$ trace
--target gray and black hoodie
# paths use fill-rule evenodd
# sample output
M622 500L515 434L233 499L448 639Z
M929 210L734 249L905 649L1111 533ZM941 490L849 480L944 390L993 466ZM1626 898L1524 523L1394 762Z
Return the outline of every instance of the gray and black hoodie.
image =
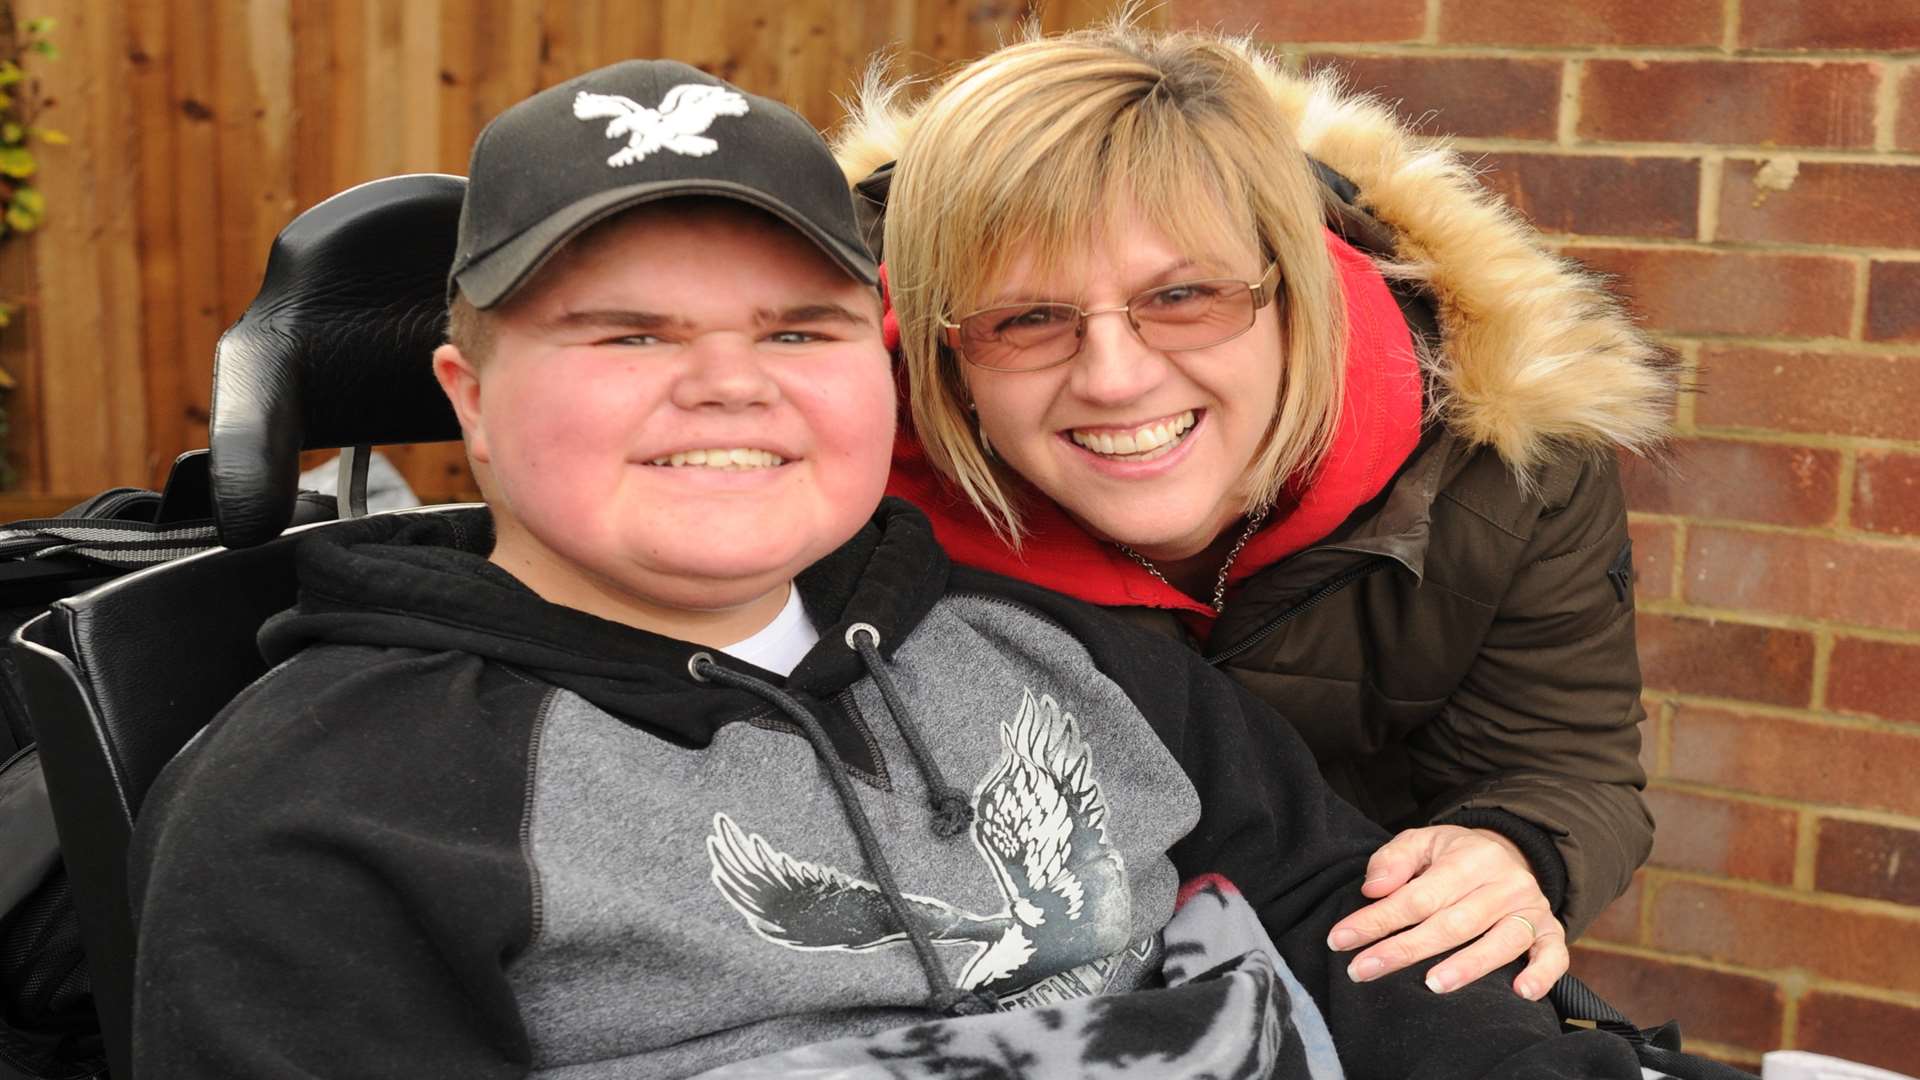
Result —
M918 512L890 499L859 535L796 581L821 640L788 677L545 601L485 559L493 539L484 510L382 516L317 532L299 551L300 603L261 632L271 672L238 698L160 777L137 824L131 877L139 932L134 1055L142 1077L674 1077L851 1037L1042 1010L1094 997L1156 992L1170 979L1163 937L1182 881L1212 874L1231 882L1271 939L1289 984L1312 998L1294 1011L1324 1021L1347 1077L1640 1076L1625 1045L1597 1033L1560 1037L1550 1010L1512 996L1509 971L1443 997L1421 985L1425 965L1369 984L1352 984L1324 941L1333 922L1358 906L1366 860L1385 835L1329 793L1291 728L1188 651L1053 593L949 565ZM1120 1057L1162 1077L1209 1022L1174 1008L1133 1010ZM1299 1056L1282 1056L1272 1075L1305 1076ZM981 1076L1023 1076L1017 1062Z

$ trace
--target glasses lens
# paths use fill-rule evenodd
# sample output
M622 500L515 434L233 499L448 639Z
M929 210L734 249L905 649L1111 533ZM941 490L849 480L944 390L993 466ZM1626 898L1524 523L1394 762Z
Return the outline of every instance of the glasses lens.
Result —
M1177 283L1138 295L1129 302L1129 311L1143 341L1155 347L1172 350L1198 349L1225 341L1249 329L1255 317L1254 293L1244 281L1229 279Z
M974 364L988 368L1017 369L1047 366L1072 354L1077 348L1081 315L1074 306L1061 304L1026 304L989 309L971 315L960 322L959 344L963 355Z

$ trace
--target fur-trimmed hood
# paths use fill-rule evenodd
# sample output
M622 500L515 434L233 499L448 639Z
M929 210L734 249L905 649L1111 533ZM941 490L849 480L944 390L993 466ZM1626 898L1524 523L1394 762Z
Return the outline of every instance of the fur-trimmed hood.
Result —
M1677 379L1672 356L1637 327L1597 276L1547 251L1533 227L1476 180L1473 169L1445 146L1410 133L1377 98L1345 91L1333 75L1296 76L1244 39L1239 45L1261 74L1302 149L1358 186L1360 205L1395 234L1394 258L1380 266L1390 277L1418 280L1435 300L1442 347L1431 359L1432 412L1469 444L1492 446L1524 482L1534 468L1568 451L1654 451L1668 435ZM877 80L871 80L846 127L835 138L835 152L851 184L897 158L915 124L914 112Z

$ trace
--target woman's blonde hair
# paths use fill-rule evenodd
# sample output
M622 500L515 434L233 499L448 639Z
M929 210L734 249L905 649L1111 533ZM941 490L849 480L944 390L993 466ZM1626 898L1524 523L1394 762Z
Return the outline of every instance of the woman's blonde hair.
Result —
M919 107L891 178L883 248L909 376L912 418L930 463L960 487L1004 539L1019 547L1021 518L1007 483L1014 475L985 452L971 421L958 358L943 346L942 321L969 312L1015 258L1038 259L1037 272L1050 276L1089 253L1099 224L1116 219L1130 204L1165 235L1239 246L1249 238L1278 264L1285 368L1271 426L1242 483L1247 510L1271 504L1290 479L1310 474L1328 448L1339 414L1344 360L1344 302L1323 237L1323 194L1243 42L1197 31L1155 32L1135 27L1124 15L1101 27L1020 42L983 57L955 73ZM890 112L901 88L875 76L866 83L861 109L867 120Z

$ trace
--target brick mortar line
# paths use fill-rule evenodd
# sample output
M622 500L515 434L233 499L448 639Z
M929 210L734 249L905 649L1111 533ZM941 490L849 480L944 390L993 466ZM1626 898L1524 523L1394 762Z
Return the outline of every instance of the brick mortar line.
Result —
M1784 244L1751 240L1685 240L1676 236L1611 236L1583 233L1541 233L1570 256L1583 248L1620 248L1634 252L1695 252L1728 256L1825 256L1836 259L1865 259L1887 263L1920 263L1920 245L1913 248L1857 248L1843 244ZM1920 348L1919 343L1909 348Z
M1655 785L1660 790L1750 804L1769 809L1809 814L1816 819L1826 819L1920 833L1920 816L1855 807L1836 807L1829 804L1813 803L1760 793L1749 792L1696 781L1680 780L1662 777ZM1809 887L1808 891L1824 896L1844 896L1849 894L1830 893ZM1664 866L1654 866L1659 870L1672 869Z
M1863 436L1850 436L1825 433L1799 433L1760 428L1710 424L1696 429L1697 436L1745 441L1768 445L1789 445L1820 449L1913 453L1920 452L1920 440L1902 440ZM1870 357L1885 354L1855 353L1850 355ZM1855 530L1863 534L1886 535L1868 530Z
M1679 357L1679 367L1676 373L1677 389L1674 405L1674 435L1690 437L1697 432L1697 404L1700 368L1700 347L1698 343L1678 342L1673 345Z
M1725 159L1723 154L1710 153L1702 157L1699 170L1700 187L1698 194L1697 221L1697 238L1700 243L1711 244L1717 235L1719 220L1720 192L1723 184Z
M1686 582L1684 565L1691 522L1687 520L1680 520L1675 529L1672 543L1669 597L1680 597L1684 595Z
M1879 644L1920 647L1920 630L1911 631L1882 628L1857 627L1846 624L1832 624L1800 616L1717 607L1691 603L1677 598L1669 599L1650 599L1637 604L1637 610L1643 614L1680 617L1745 626L1810 633L1828 627L1848 637L1874 641ZM1906 723L1908 730L1920 731L1920 725L1891 719L1894 724ZM1817 711L1850 716L1856 714L1843 710L1830 709ZM1679 694L1687 691L1667 691L1649 687L1648 692ZM1778 708L1808 708L1804 706L1772 706Z
M1873 532L1871 530L1859 530L1850 525L1854 508L1854 490L1858 474L1857 450L1848 448L1841 451L1840 461L1835 480L1838 494L1836 511L1835 528L1840 530Z
M1589 234L1537 231L1542 239L1569 252L1586 247L1601 247L1640 250L1686 251L1706 253L1764 255L1813 255L1839 258L1862 256L1876 261L1897 262L1920 262L1920 247L1886 247L1846 245L1824 245L1796 242L1719 241L1707 243L1692 239L1625 235ZM1914 347L1910 342L1905 347L1911 352Z
M1761 896L1830 912L1886 918L1920 927L1920 906L1823 892L1801 892L1792 887L1745 879L1723 877L1670 867L1651 868L1649 873L1658 873L1676 882L1706 886L1722 891ZM1920 1001L1920 990L1911 994Z
M1783 991L1787 989L1786 983L1797 976L1804 981L1803 994L1808 991L1838 992L1879 1002L1912 1008L1920 1006L1920 994L1811 975L1801 968L1757 968L1715 959L1668 951L1652 945L1638 945L1609 941L1583 939L1576 943L1579 947L1597 952L1634 958L1660 961L1684 967L1743 977L1779 985ZM1689 1048L1694 1045L1694 1040L1688 1039Z
M1751 442L1765 446L1804 446L1810 450L1859 450L1881 454L1915 454L1920 451L1920 442L1904 442L1895 438L1871 438L1849 434L1813 434L1755 427L1721 427L1717 424L1694 430L1699 438L1718 438L1732 442ZM1851 528L1848 536L1900 536L1894 532L1884 532L1870 528Z
M1920 536L1900 537L1854 530L1842 530L1821 526L1786 525L1735 519L1715 518L1698 515L1687 515L1693 524L1767 535L1786 535L1843 541L1880 550L1920 554ZM1822 625L1835 625L1834 620L1812 619Z
M1827 685L1835 634L1831 628L1823 626L1813 633L1814 651L1810 676L1810 694L1809 709L1818 712L1835 712L1827 703Z
M1774 147L1743 143L1594 141L1585 139L1566 147L1555 141L1485 136L1429 135L1425 141L1443 143L1459 152L1504 153L1579 151L1577 156L1693 159L1714 151L1737 160L1760 163L1788 156L1810 164L1911 165L1920 164L1920 150L1877 151L1871 147L1847 148L1783 146Z
M1579 142L1578 127L1581 111L1581 90L1584 83L1585 66L1582 60L1569 58L1562 63L1560 92L1557 104L1557 116L1555 145L1565 148L1573 146Z
M1896 102L1895 115L1892 130L1897 138L1899 124L1902 120L1909 122L1911 130L1920 130L1920 125L1913 124L1917 117L1909 115L1908 110L1899 105L1900 90L1912 81L1920 81L1920 59L1913 62L1897 65L1899 72L1898 78L1891 77L1894 87L1891 92ZM1916 96L1908 103L1920 109L1920 96Z
M1423 20L1423 27L1420 42L1427 45L1433 45L1438 44L1442 0L1427 0Z
M1654 336L1672 342L1689 342L1701 345L1733 346L1795 352L1817 351L1856 356L1883 356L1901 358L1920 358L1920 343L1899 341L1863 341L1831 336L1778 336L1750 334L1667 331L1653 330ZM1920 442L1872 436L1860 436L1860 438L1889 442Z
M1856 254L1850 259L1855 264L1854 289L1849 316L1849 339L1864 342L1866 338L1871 272L1871 260L1868 256Z
M1657 726L1655 734L1655 766L1659 779L1663 779L1671 772L1672 752L1672 706L1670 702L1656 701L1653 715L1657 716ZM1655 778L1650 778L1648 783L1652 783Z
M1794 864L1792 874L1792 887L1798 891L1815 894L1816 858L1816 822L1818 814L1809 808L1800 806L1796 815Z
M1723 46L1633 46L1594 44L1555 45L1422 41L1347 41L1295 40L1261 37L1257 26L1252 30L1256 43L1309 55L1356 54L1402 58L1464 59L1594 59L1619 61L1753 63L1802 63L1807 65L1893 63L1920 57L1920 50L1846 50L1746 49L1727 52Z
M1890 62L1882 64L1875 96L1874 143L1876 151L1893 152L1898 150L1895 138L1896 115L1898 106L1898 88L1907 69L1905 65Z
M1730 57L1739 53L1739 35L1741 16L1741 7L1740 0L1723 0L1723 30L1721 50Z
M1657 696L1668 704L1735 712L1751 716L1785 720L1831 730L1890 735L1920 741L1920 724L1832 710L1814 710L1804 706L1785 706L1708 694L1652 688L1642 692ZM1802 799L1789 801L1804 805L1845 805ZM1669 772L1663 779L1683 782Z
M1653 869L1642 870L1640 908L1636 922L1636 946L1650 949L1653 938L1655 901L1659 887L1662 883L1658 871Z

